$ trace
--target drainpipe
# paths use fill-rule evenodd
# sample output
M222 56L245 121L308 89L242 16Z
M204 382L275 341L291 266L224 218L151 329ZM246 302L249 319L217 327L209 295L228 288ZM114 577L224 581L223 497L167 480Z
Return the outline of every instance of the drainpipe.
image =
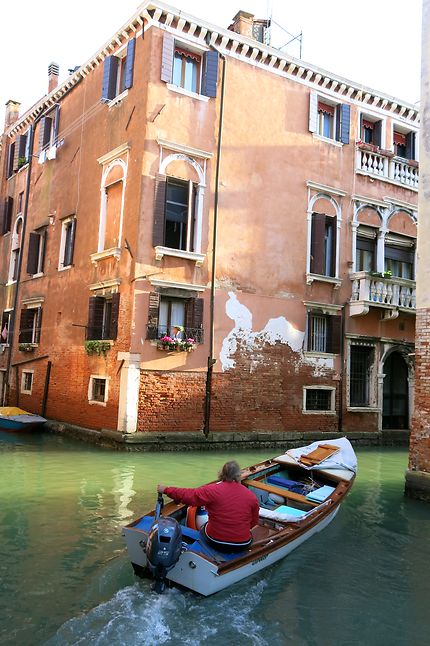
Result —
M344 303L341 314L341 333L340 356L340 379L339 386L340 384L339 401L338 428L338 432L342 434L343 414L343 409L344 397L343 393L344 389L344 376L345 372L344 368L345 346L345 310L347 303Z
M216 48L212 46L213 49L217 51L222 61L221 89L220 110L218 132L217 153L214 196L214 211L213 228L212 251L211 279L210 294L210 303L209 354L207 364L207 369L204 412L204 426L203 431L206 438L210 431L210 421L213 367L216 361L214 357L214 313L215 301L216 257L217 232L218 214L219 190L219 180L221 153L224 105L226 65L226 60L224 55Z
M24 207L22 218L23 220L21 232L21 244L18 258L17 279L15 284L15 288L13 304L10 321L9 342L7 363L6 372L6 381L4 385L2 401L4 406L8 402L9 396L12 355L18 300L18 295L21 278L21 271L28 210L31 176L33 152L35 127L46 111L44 109L35 119L30 127L29 134L30 138L29 151L29 158L27 171Z

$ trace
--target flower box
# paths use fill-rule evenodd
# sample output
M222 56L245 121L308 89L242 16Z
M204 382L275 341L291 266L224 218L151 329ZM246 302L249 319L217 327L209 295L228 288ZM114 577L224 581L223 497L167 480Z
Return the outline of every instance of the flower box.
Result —
M196 345L195 340L191 338L183 339L175 339L169 336L165 335L157 341L157 349L164 351L173 352L189 352L195 349Z

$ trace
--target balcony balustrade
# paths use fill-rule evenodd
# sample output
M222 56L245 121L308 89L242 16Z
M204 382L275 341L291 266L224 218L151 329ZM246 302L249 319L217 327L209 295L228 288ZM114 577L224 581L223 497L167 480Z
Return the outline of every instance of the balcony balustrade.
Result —
M374 175L383 179L387 179L414 189L418 189L419 173L418 162L411 160L405 160L398 157L394 157L390 151L383 151L374 146L363 144L359 144L357 150L357 170Z
M358 316L367 314L370 307L378 307L387 310L384 318L396 318L400 310L415 313L416 303L416 286L415 281L401 278L375 276L365 272L359 272L351 275L352 283L352 294L350 304L350 316Z

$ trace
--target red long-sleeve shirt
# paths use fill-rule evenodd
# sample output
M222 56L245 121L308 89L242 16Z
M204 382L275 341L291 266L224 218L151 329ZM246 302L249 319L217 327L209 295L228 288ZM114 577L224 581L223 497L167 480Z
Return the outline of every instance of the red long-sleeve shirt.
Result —
M204 506L208 513L209 518L207 526L207 534L217 540L231 542L244 542L250 539L250 529L258 524L259 514L259 506L256 496L240 483L223 481L206 485L195 489L187 488L165 487L165 493L172 499L190 506Z

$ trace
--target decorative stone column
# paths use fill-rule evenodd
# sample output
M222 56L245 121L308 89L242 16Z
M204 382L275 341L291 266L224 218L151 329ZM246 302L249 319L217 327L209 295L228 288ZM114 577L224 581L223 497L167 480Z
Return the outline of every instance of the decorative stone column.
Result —
M419 219L417 242L418 257L417 272L416 340L415 345L416 358L415 381L415 405L412 425L408 469L406 473L405 493L409 496L430 502L430 201L428 197L430 190L430 0L423 1L421 110L420 165L419 203L418 213Z

